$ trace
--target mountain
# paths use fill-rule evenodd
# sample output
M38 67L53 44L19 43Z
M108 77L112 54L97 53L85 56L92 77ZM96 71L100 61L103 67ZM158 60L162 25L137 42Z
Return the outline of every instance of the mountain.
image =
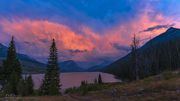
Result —
M81 67L77 65L77 63L72 60L67 60L69 61L66 61L59 63L60 71L63 72L81 72L85 71L85 70L81 68Z
M91 72L96 72L94 71L98 72L96 71L101 71L101 69L105 68L100 65L96 65L94 66L93 66L87 69L86 71Z
M23 68L23 72L26 73L41 73L45 72L46 66L46 64L39 62L36 60L28 56L28 55L17 53L17 56L19 59ZM85 70L83 69L76 64L73 60L69 60L69 61L60 62L59 65L61 72L81 72ZM6 57L8 48L2 44L0 42L0 64L1 66L3 62L2 62Z
M110 65L109 61L108 63L102 63L91 67L85 70L88 72L98 72L105 68L109 63Z
M24 54L17 53L17 56L19 59L23 68L23 72L26 73L35 73L44 72L45 70L45 64L42 63L37 61L34 59ZM6 58L7 54L7 52L8 48L2 44L0 42L0 64L1 66L3 62L2 61Z
M105 68L106 66L112 63L113 63L114 60L110 59L107 57L103 58L102 58L100 63L99 63L87 68L86 71L89 72L98 72Z
M145 44L140 48L137 50L138 57L137 61L139 70L138 75L142 78L152 75L155 75L160 73L166 70L175 70L180 68L180 29L171 27L167 31L152 39ZM131 64L131 53L130 53L125 56L111 64L106 67L102 71L109 73L111 73L125 80L130 79L135 79L134 72L135 70Z

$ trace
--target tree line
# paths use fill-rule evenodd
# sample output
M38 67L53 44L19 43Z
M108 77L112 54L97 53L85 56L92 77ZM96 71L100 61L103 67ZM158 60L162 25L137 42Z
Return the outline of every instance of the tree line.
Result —
M7 57L6 58L3 62L3 66L1 67L0 68L0 80L1 90L0 88L1 94L3 91L3 94L8 95L20 96L24 96L33 95L35 92L33 88L34 85L33 82L31 74L26 74L28 75L22 74L22 67L20 62L17 56L15 43L14 38L13 36L10 42L7 53ZM58 66L58 55L55 40L53 39L50 47L50 51L48 61L46 70L43 81L39 90L38 89L38 94L41 95L59 95L60 93L60 87L61 89L60 81L59 76L60 78L60 74Z
M172 39L161 42L154 44L149 44L148 48L144 47L140 49L139 47L135 50L134 51L132 47L131 56L131 64L132 62L131 68L135 67L133 68L135 68L134 78L131 77L131 79L142 79L149 76L154 75L160 74L161 73L165 71L172 71L176 70L180 68L180 39L179 38L173 39ZM133 46L139 45L137 44L133 44ZM136 56L133 56L133 54L136 54ZM133 70L131 69L131 73L132 72ZM138 40L137 38L136 40Z
M180 38L178 37L170 39L168 39L164 41L155 42L155 40L153 40L144 46L143 47L139 47L139 38L138 38L134 35L132 39L132 42L130 46L131 47L131 51L127 56L123 58L119 61L115 62L111 67L104 71L109 72L115 74L123 80L128 81L142 79L146 77L159 74L165 71L172 71L176 70L180 68Z

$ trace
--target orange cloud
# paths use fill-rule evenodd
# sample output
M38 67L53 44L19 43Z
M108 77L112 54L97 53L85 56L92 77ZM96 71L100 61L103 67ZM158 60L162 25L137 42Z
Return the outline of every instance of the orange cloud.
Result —
M47 40L48 42L54 38L56 39L58 47L61 50L85 50L90 51L95 47L88 38L76 33L66 26L65 25L47 21L48 20L30 20L26 19L20 20L15 20L11 21L7 20L3 19L5 20L1 20L0 26L2 27L3 32L12 34L13 35L17 38L18 41L23 42L35 42L35 45L39 46L39 49L37 50L41 50L41 51L34 54L35 55L46 55L41 53L43 50L46 51L42 53L48 53L47 52L47 45L50 43L44 43L41 41L39 40ZM33 46L31 50L30 48L32 47L28 46L24 46L27 47L27 51L25 48L26 53L28 51L34 52L34 48Z
M66 49L75 49L86 50L90 50L94 47L87 39L80 35L79 35L66 26L61 24L56 23L47 21L48 20L42 21L44 20L30 20L24 19L26 20L15 21L15 20L10 22L10 21L7 20L2 22L1 25L2 27L3 25L3 31L13 34L14 33L17 38L29 41L38 41L39 37L41 39L45 39L50 40L53 38L55 38L58 43L58 44L62 45L61 48Z

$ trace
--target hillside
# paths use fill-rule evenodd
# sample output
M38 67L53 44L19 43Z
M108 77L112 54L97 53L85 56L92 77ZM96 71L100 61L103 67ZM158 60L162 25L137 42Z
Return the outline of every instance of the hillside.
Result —
M175 70L179 68L180 66L180 29L170 27L166 32L165 32L147 42L147 43L140 48L138 50L138 62L139 74L140 78L143 78L151 75L155 75L160 73L165 70ZM107 66L103 71L109 73L111 73L125 80L130 79L135 79L133 75L133 70L134 72L133 66L131 66L130 55L132 53L129 53L129 54L122 58Z
M94 72L97 71L95 72L100 71L106 66L102 65L97 65L93 66L87 69L86 71L90 72Z
M180 75L179 71L175 71L177 72L163 72L162 74L146 78L142 80L134 81L129 83L129 82L118 84L107 84L105 85L109 87L105 89L100 91L93 91L88 93L85 97L90 99L88 100L91 101L96 101L94 100L101 101L179 101L180 99L180 95L179 97L180 91Z

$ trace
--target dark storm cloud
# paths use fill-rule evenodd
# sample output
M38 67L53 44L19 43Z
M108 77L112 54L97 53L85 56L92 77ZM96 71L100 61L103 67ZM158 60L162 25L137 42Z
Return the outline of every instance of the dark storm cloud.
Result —
M25 44L33 46L35 45L35 43L26 41L24 41Z
M112 43L111 45L116 49L122 51L126 51L126 52L130 50L131 49L127 46L124 46L117 43Z
M47 44L49 41L48 39L39 39L40 42Z
M169 24L171 25L167 24L168 25L157 25L146 29L141 32L148 32L160 29L165 28L167 28L175 26L175 24Z
M79 53L83 53L88 51L86 50L80 50L76 49L74 50L67 50L71 53L74 54Z

